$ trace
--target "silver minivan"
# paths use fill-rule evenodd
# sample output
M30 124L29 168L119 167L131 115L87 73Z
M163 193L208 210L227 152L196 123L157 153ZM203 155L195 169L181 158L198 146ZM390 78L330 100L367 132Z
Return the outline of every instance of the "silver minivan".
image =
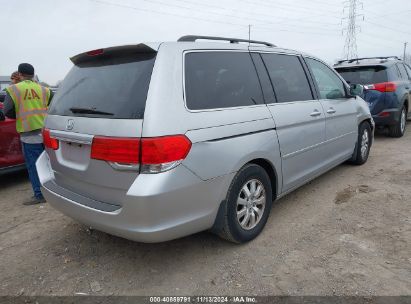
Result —
M367 105L359 96L363 87L347 84L333 69L317 58L296 51L279 48L269 43L229 38L197 36L184 36L176 42L146 43L88 51L71 58L74 65L64 80L53 100L43 133L46 150L36 162L43 193L49 203L63 213L95 229L133 240L144 242L160 242L207 230L211 231L233 242L242 243L253 239L261 232L269 216L272 202L345 161L360 165L367 161L373 138L374 124Z

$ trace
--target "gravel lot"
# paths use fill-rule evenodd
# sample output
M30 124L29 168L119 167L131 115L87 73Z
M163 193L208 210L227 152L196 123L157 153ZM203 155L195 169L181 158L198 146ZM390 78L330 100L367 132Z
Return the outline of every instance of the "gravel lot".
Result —
M0 295L72 295L79 293L94 295L337 295L411 295L411 127L405 137L396 140L377 134L368 163L360 167L343 164L280 200L274 205L265 230L256 240L244 245L234 245L205 232L181 239L159 244L136 243L89 229L54 210L49 205L25 207L21 203L32 194L25 172L0 177L0 203L2 210L0 217Z

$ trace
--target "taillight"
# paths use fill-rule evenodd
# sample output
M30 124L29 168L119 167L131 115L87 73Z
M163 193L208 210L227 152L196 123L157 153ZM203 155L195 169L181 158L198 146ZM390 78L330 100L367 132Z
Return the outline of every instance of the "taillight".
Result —
M379 113L378 116L381 117L389 117L390 116L390 112L384 112L386 111Z
M94 136L92 143L91 154L91 158L111 162L127 164L138 164L139 162L140 138L124 138L108 137Z
M168 170L178 165L188 154L191 148L191 142L185 135L176 135L174 136L168 136L153 138L142 138L141 172L146 173L156 173Z
M85 53L89 56L95 56L102 55L104 53L104 49L95 49L97 50L92 50Z
M45 147L55 150L57 150L59 147L59 141L51 136L50 134L50 130L45 128L44 128L42 133L43 137L43 140Z
M365 86L366 89L371 90L376 90L380 92L395 92L397 87L395 83L393 82L382 82L384 83L379 83Z
M141 164L140 173L157 173L166 171L178 165L187 155L191 148L191 142L185 135L176 135L174 136L169 136L150 138L123 138L94 136L91 149L91 158L119 164Z

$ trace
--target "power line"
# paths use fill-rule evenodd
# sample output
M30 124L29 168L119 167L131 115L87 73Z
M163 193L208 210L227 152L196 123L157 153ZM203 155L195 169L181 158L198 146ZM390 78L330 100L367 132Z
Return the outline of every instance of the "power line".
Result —
M243 2L255 5L256 6L262 6L272 8L289 11L290 12L300 11L301 12L310 12L310 14L313 10L313 8L311 7L301 6L300 4L297 8L295 5L291 6L282 4L275 3L275 4L271 3L261 2L256 3L256 2L249 0L240 0ZM315 9L318 11L327 12L329 16L331 12L334 16L339 16L339 15L338 11L333 11L321 9Z
M385 42L388 41L398 43L403 43L404 41L399 40L391 38L386 36L388 35L380 34L384 36L384 37L378 35L378 34L379 33L374 31L373 33L363 32L361 32L361 35L366 35L368 37L375 37L376 39L376 41L381 41L381 40Z
M358 40L362 43L360 44L364 43L382 48L387 49L387 45L386 41L384 42L380 42L380 40L376 39L369 40L367 39L363 39L365 38L360 36Z
M230 25L237 26L241 26L247 29L248 25L230 22L210 19L201 17L195 17L179 14L168 12L160 11L152 9L136 7L128 5L116 3L111 2L102 0L89 0L101 4L119 7L127 9L130 9L138 11L147 12L183 18L193 19L198 21L199 20L212 23L217 23ZM305 31L304 32L291 30L277 29L270 28L271 31L278 31L298 33L301 33L317 35L319 34ZM270 25L275 23L266 23L266 25ZM149 0L142 0L143 1L154 2ZM155 2L160 3L159 0ZM185 7L186 10L190 8ZM317 29L316 27L312 29ZM260 28L262 27L258 25ZM332 30L326 30L331 31ZM179 7L182 8L184 7Z
M267 18L267 17L271 19L276 19L277 17L273 15L261 13L260 12L250 11L239 10L238 8L234 10L228 9L225 7L199 2L194 2L186 0L175 0L177 1L197 6L201 6L216 9L226 10L236 14L238 12L242 14L257 16L263 16ZM300 22L303 21L308 23L312 23L330 26L337 26L340 24L323 22L312 20L314 17L329 16L329 14L311 15L307 18L281 18L281 20L277 20L276 22L270 22L273 24L277 24L290 21L296 21ZM260 21L262 20L260 19L254 19ZM245 17L240 17L243 18L247 18Z
M386 4L387 2L387 0L382 0L378 1L372 0L372 5L375 6L376 5L380 5L382 3Z
M410 13L411 11L411 10L400 10L402 11L393 12L385 14L379 14L369 17L374 19L377 18L385 17L395 15L397 18L397 15L401 15L403 14ZM376 13L366 10L367 11L373 14L375 14Z
M255 26L264 25L262 26L266 25L270 26L271 25L278 25L274 28L282 27L283 28L295 29L299 30L303 29L308 30L321 31L325 33L332 33L335 35L339 35L341 29L335 29L319 27L305 26L300 25L284 24L264 23L262 22L254 25L257 25Z
M375 26L382 27L382 28L397 32L398 34L398 32L403 33L410 35L411 35L411 32L409 32L403 31L397 28L393 28L385 26L380 24L365 20L365 22L371 24Z
M310 0L310 4L312 2L322 4L320 5L324 5L335 8L335 4L330 4L329 2L325 2L316 0ZM385 1L387 0L383 0Z
M328 33L330 34L315 32L296 31L294 30L276 29L258 26L259 25L253 25L253 29L263 31L269 31L272 33L277 31L280 32L288 32L296 34L300 34L307 35L307 34L312 35L316 35L327 36L336 37L336 34Z
M246 25L235 23L228 22L224 21L214 20L209 19L200 17L192 17L168 12L164 12L151 9L141 8L139 8L127 5L115 3L110 2L101 0L88 0L105 5L107 5L119 7L127 9L131 9L137 11L147 12L152 13L165 15L183 18L193 19L198 21L199 20L207 22L224 24L228 25L241 26L247 27Z
M180 9L189 10L190 12L194 9L193 8L177 4L173 4L162 1L156 0L139 0L145 2L152 4L158 4ZM221 13L215 12L213 12L213 14L225 17L238 19L242 20L246 19L260 22L262 20L260 19L249 17L242 17L230 14ZM261 24L272 24L277 25L281 23L280 22L276 22L264 21L266 22L261 22ZM317 30L320 29L319 27L307 26L304 27L304 28ZM283 26L297 27L300 28L300 26L298 25L291 25L281 24ZM321 30L328 31L333 31L330 29L325 29L321 28ZM199 13L203 13L205 12L201 12Z

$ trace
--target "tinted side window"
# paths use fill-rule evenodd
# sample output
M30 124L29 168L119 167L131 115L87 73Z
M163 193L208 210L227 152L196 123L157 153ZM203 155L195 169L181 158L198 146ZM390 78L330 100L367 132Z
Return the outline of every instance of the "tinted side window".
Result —
M273 103L277 102L276 101L272 85L265 66L259 53L251 53L252 59L258 73L259 78L262 88L264 96L265 102L268 104Z
M306 58L307 63L311 69L315 80L317 84L319 91L321 99L337 99L344 98L346 94L345 95L345 90L344 85L340 78L336 74L335 72L331 70L328 66L316 60L310 58Z
M264 103L260 84L253 64L249 53L243 52L196 52L186 54L185 59L185 87L187 108L194 110L222 108L244 106L259 104Z
M313 96L311 90L307 77L299 59L297 56L274 54L262 54L262 57L266 65L278 102L288 102L297 101L312 100Z
M405 79L408 80L408 76L404 66L403 64L397 64L398 67L400 71L401 77L401 79Z

